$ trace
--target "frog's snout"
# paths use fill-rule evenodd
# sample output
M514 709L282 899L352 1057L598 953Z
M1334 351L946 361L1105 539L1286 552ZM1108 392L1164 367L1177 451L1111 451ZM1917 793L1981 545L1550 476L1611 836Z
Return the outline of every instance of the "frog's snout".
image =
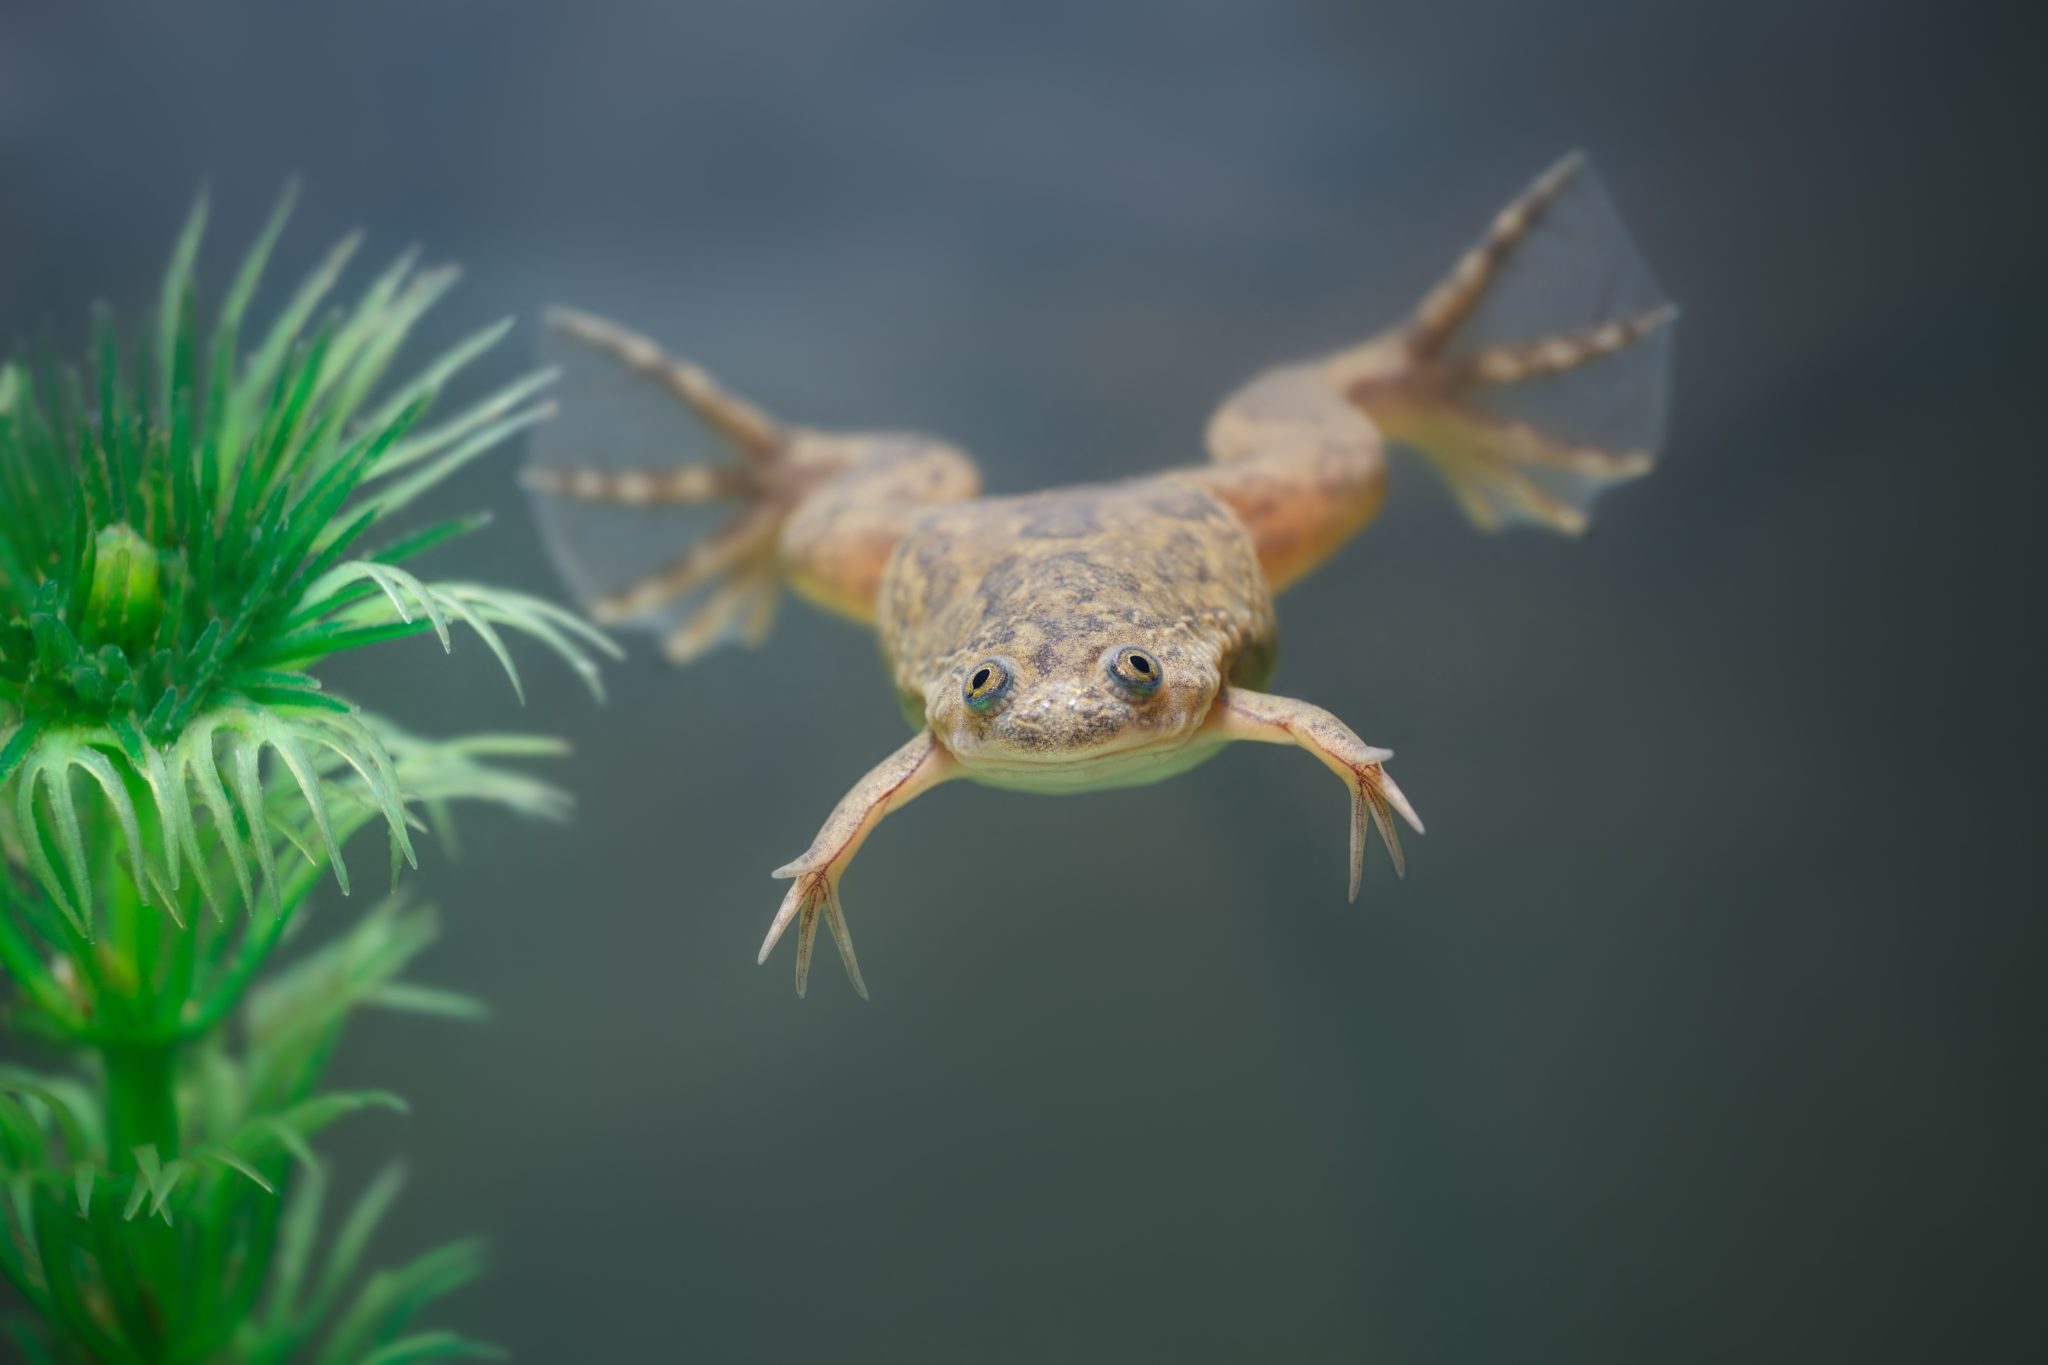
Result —
M1047 681L1034 686L1011 702L989 727L991 738L1009 747L1030 752L1068 751L1090 748L1109 741L1124 730L1130 719L1130 706L1099 689L1065 681Z

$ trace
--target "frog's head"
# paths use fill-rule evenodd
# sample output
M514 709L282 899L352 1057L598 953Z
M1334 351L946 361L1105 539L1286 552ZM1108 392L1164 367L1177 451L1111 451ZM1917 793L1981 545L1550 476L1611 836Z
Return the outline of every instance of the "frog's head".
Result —
M1054 785L1085 785L1177 755L1203 722L1222 682L1213 653L1187 643L1163 640L1152 642L1089 638L1091 633L1054 631L1029 650L968 656L934 686L926 699L926 718L937 736L967 769L991 780Z

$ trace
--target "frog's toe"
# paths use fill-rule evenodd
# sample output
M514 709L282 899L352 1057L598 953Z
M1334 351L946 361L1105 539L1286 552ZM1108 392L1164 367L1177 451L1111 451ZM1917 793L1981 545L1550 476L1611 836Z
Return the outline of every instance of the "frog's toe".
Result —
M832 887L823 905L823 913L851 983L862 1000L870 998L855 953L848 924L836 888ZM802 995L801 984L798 995Z
M1423 825L1408 799L1385 771L1382 760L1359 766L1351 785L1351 826L1348 900L1356 903L1362 884L1363 862L1371 827L1376 826L1386 847L1397 876L1405 879L1405 859L1393 817L1397 813L1419 834L1424 832Z
M837 878L828 870L814 870L791 874L797 878L787 892L763 942L757 961L763 965L792 921L799 925L795 979L796 991L800 998L806 994L818 923L822 916L830 931L855 990L863 1000L870 996L858 963L838 891Z

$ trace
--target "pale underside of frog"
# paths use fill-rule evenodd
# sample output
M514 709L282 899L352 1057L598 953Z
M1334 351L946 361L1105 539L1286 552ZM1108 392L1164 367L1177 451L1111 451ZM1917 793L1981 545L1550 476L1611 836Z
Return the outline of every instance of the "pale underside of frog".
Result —
M914 433L827 433L778 422L644 337L582 312L552 313L556 333L684 405L734 449L735 459L697 464L589 450L543 452L528 471L558 564L597 620L654 625L679 664L721 644L764 639L783 586L874 628L915 735L850 789L805 852L772 875L792 880L759 953L764 962L788 926L798 925L796 990L804 992L819 921L830 930L855 988L866 995L837 888L848 863L884 815L955 777L1031 792L1073 792L1148 783L1184 771L1232 740L1303 747L1341 779L1350 797L1350 896L1356 899L1370 829L1377 827L1398 873L1404 864L1395 823L1422 824L1384 766L1391 756L1312 703L1264 693L1275 651L1274 594L1308 573L1375 516L1383 502L1386 446L1395 442L1426 455L1473 521L1488 529L1517 520L1577 534L1602 488L1648 472L1661 437L1673 315L1581 156L1554 165L1506 208L1406 320L1361 345L1265 372L1225 400L1208 425L1209 462L1118 482L1011 496L982 496L976 466L954 445ZM613 548L646 542L664 514L726 502L738 507L723 524L622 573Z

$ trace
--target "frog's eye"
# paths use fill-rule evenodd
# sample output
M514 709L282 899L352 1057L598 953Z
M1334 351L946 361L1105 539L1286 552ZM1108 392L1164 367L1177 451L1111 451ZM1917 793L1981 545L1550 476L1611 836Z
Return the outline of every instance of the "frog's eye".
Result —
M977 711L986 710L1007 690L1010 682L1010 672L1000 660L989 659L977 664L968 672L963 684L963 696L967 707Z
M1108 664L1110 675L1126 689L1140 695L1148 695L1158 689L1163 677L1163 670L1157 659L1147 651L1133 646L1126 646L1113 651Z

